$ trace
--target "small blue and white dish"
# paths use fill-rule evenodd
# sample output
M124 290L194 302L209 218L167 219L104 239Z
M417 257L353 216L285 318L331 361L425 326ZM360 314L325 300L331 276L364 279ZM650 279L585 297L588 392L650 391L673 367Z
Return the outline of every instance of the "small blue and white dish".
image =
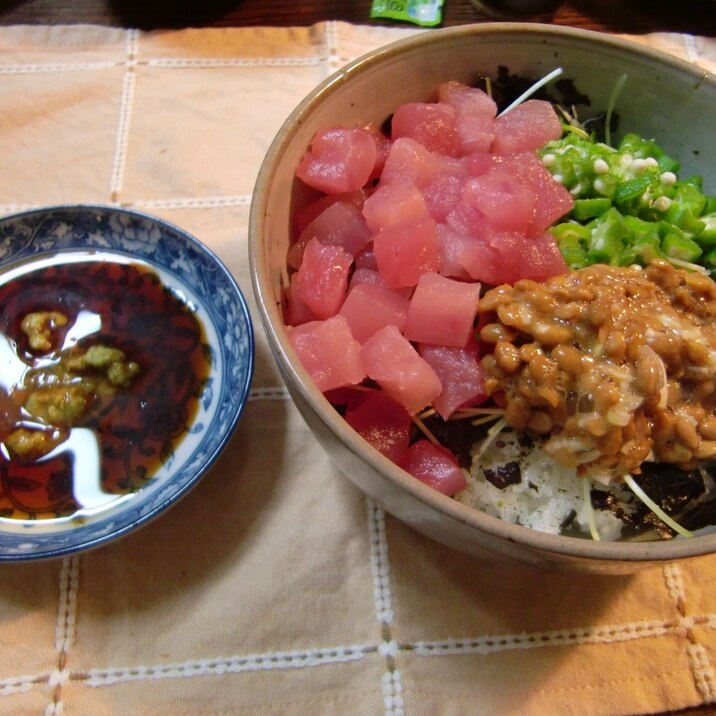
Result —
M228 270L206 246L183 230L153 216L108 206L75 205L43 208L0 218L0 463L0 562L25 561L57 557L99 546L133 531L159 515L195 486L219 456L235 430L247 401L254 367L254 334L244 295ZM115 320L92 308L99 294L135 333L128 333L127 345L146 360L135 364L139 377L108 399L94 389L90 403L102 406L82 423L45 423L16 396L31 393L27 376L33 373L36 386L62 380L57 366L70 355L89 355L87 345L101 339L113 346L108 326ZM18 310L13 319L10 298L45 320L56 309L74 316L65 330L50 322L56 343L37 350ZM55 447L18 459L9 434L52 432ZM42 485L32 468L64 461L45 470L51 482ZM126 465L116 483L110 483L111 460ZM130 416L150 405L153 412L132 424ZM179 324L159 310L172 303ZM117 415L108 444L106 427L113 411ZM174 398L166 401L162 392L171 382ZM181 360L201 367L175 369ZM77 295L88 296L80 311ZM88 376L100 368L83 366ZM36 488L44 501L31 496ZM23 298L34 291L33 303ZM185 325L197 327L193 336Z

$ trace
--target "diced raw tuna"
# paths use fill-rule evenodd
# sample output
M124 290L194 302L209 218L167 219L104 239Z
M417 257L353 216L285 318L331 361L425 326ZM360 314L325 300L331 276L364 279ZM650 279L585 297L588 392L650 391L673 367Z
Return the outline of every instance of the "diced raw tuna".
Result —
M442 391L440 380L431 366L421 357L413 346L400 332L395 326L386 326L366 341L361 348L361 358L368 376L375 381L394 399L406 408L409 414L415 414L430 404Z
M449 226L441 230L440 240L441 262L441 273L445 275L455 274L461 279L459 271L461 266L473 280L492 285L503 283L513 283L521 278L530 278L534 280L542 280L566 272L566 265L553 237L547 232L528 237L518 232L506 232L495 229L488 223L483 223L477 235L460 233Z
M346 318L354 336L360 343L364 342L379 330L388 325L393 325L402 331L406 321L409 299L397 290L380 285L376 285L369 283L361 283L351 288L340 310L340 314Z
M416 285L421 275L428 271L437 271L439 267L439 256L437 240L436 224L433 219L429 218L416 222L397 225L383 231L373 237L374 251L381 276L387 286L394 288Z
M456 81L451 81L443 84L439 89L438 97L440 102L446 102L455 107L457 113L456 122L458 137L458 150L461 155L479 151L484 152L489 151L495 135L494 128L494 122L497 110L495 102L481 89L469 87Z
M372 195L366 199L362 211L367 225L372 232L376 233L402 223L418 221L430 215L427 205L421 193L412 183L393 182L391 183L381 183Z
M334 128L318 131L312 140L310 149L298 164L297 176L309 186L329 194L352 192L358 190L365 185L372 173L376 163L377 151L375 139L367 132L361 129Z
M501 168L497 167L490 169L482 175L466 180L462 194L464 201L481 212L487 220L497 228L508 231L517 231L525 233L533 221L537 199L533 191L518 178Z
M318 320L318 318L305 304L296 294L296 285L298 274L294 272L290 278L290 282L286 294L286 308L285 315L287 324L293 326L299 325L311 321Z
M565 273L567 269L566 265L553 236L546 232L527 238L523 234L512 232L503 232L485 229L480 239L487 242L496 253L494 267L495 275L490 283L513 283L523 277L539 281Z
M290 266L297 269L301 264L306 244L313 238L318 239L322 244L340 246L354 257L363 250L370 241L372 234L368 228L360 210L351 204L340 201L330 205L307 226L293 245L289 248L287 260Z
M364 268L355 268L350 277L348 291L349 293L357 285L361 284L384 285L378 271L374 269Z
M503 154L525 152L538 149L547 142L559 138L562 133L561 123L551 103L543 100L528 100L495 119L495 137L491 149L494 153Z
M439 248L440 262L438 271L441 275L460 280L469 280L471 277L466 268L463 255L463 243L471 241L471 237L463 234L459 234L445 224L438 223L437 228L438 244Z
M471 279L493 285L506 282L508 278L503 278L503 262L498 251L485 239L452 231L445 236L444 253L455 266L462 266Z
M530 188L537 198L534 208L533 220L528 228L528 233L539 233L568 213L574 207L574 199L566 188L556 181L537 155L533 151L519 154L495 157L496 162L500 168L518 178L526 186Z
M372 269L377 271L378 267L373 250L372 241L366 248L355 257L355 268L359 269L363 268Z
M375 391L368 393L364 393L364 399L345 412L345 419L360 435L390 460L398 464L405 458L408 447L411 425L411 419L404 407L382 391Z
M545 231L520 242L520 252L523 265L521 272L523 278L529 278L536 281L543 281L554 276L566 273L568 268L553 236Z
M410 446L401 466L405 470L424 483L444 494L451 497L467 487L466 478L453 453L446 447L436 445L422 438Z
M498 165L503 155L496 155L491 152L474 152L463 158L463 165L466 175L475 177L483 174Z
M465 179L463 175L444 173L439 173L426 182L422 188L423 197L429 212L433 219L438 222L444 222L449 213L461 198Z
M468 235L477 235L488 222L486 216L480 209L469 202L462 195L448 214L445 221L446 225L456 232Z
M463 165L467 175L471 177L481 177L494 171L501 171L511 175L532 191L537 198L534 207L533 218L526 233L538 233L558 220L572 209L574 201L568 190L556 181L537 155L532 151L514 154L474 153L465 158Z
M381 183L392 183L396 181L412 183L419 187L440 173L459 174L465 173L461 159L451 158L437 152L432 152L418 142L407 137L395 140L392 144L381 177Z
M495 137L494 128L494 120L490 119L485 119L479 124L472 120L471 116L465 116L460 112L457 119L457 125L459 140L459 152L461 156L474 152L488 151L493 143Z
M488 398L484 388L484 374L479 361L480 357L476 342L473 338L465 348L457 348L422 344L418 347L419 353L434 369L441 381L443 389L441 393L433 402L433 406L440 416L446 420L459 408L481 404Z
M451 80L441 84L438 90L438 101L447 103L453 106L456 110L469 112L476 116L481 115L485 115L494 118L497 113L497 106L494 100L485 92L478 88L471 87L457 81Z
M361 209L365 198L365 193L362 188L353 192L338 194L332 194L324 195L303 207L297 209L294 214L294 222L296 231L296 235L300 235L307 226L320 214L331 205L339 201L354 206L358 209Z
M369 124L362 128L374 138L376 145L376 161L372 172L369 179L378 179L381 175L392 144L391 140L379 128L372 124Z
M355 268L351 275L349 283L349 291L355 286L359 284L366 284L379 285L408 299L412 296L413 287L390 288L386 285L377 269L359 268Z
M302 365L322 392L341 387L360 384L365 378L366 374L360 355L360 345L352 335L349 325L343 316L338 315L326 320L309 322L296 327L286 326L287 336L298 355Z
M403 330L405 337L412 341L437 345L459 347L466 346L471 336L476 315L480 289L479 283L457 281L429 271L421 276L409 304L405 326Z
M315 238L307 243L300 268L297 273L295 294L316 317L326 319L338 313L346 294L348 281L348 273L352 263L352 256L341 247L325 245Z
M416 103L403 104L395 111L391 123L391 137L393 141L404 137L408 137L417 141L430 151L437 152L449 156L457 156L459 150L455 108L446 103Z
M341 406L346 409L351 409L361 403L365 399L366 391L359 386L345 386L324 391L324 395L329 402L335 406Z

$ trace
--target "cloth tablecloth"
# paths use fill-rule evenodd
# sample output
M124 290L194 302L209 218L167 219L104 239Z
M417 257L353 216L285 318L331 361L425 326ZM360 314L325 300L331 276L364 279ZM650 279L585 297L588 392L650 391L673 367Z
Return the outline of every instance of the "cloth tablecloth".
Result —
M410 530L365 499L331 464L290 401L274 365L254 309L247 259L247 225L251 191L261 159L283 120L303 96L341 64L377 46L418 30L327 22L313 27L213 29L149 32L89 26L3 27L0 33L0 214L62 202L113 203L156 214L186 228L218 253L241 284L256 321L257 363L251 398L237 432L213 470L179 504L139 531L99 549L48 562L0 566L0 714L424 714L521 713L638 714L716 702L716 555L623 577L552 574L517 565L482 562L445 548ZM634 38L715 70L716 40L680 35L650 35Z

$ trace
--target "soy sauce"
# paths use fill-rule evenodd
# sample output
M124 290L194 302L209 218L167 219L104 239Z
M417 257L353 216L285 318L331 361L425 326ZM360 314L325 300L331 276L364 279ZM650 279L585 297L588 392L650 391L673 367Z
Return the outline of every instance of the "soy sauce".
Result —
M179 292L165 286L157 273L146 264L113 260L109 254L100 260L66 259L59 253L51 264L13 276L0 286L0 338L15 351L15 367L21 364L28 370L44 367L50 376L59 345L65 350L80 351L97 344L121 349L128 360L138 363L140 371L129 387L121 387L113 396L94 396L90 409L71 427L70 438L56 449L57 455L35 460L20 460L0 445L0 517L28 520L67 517L91 505L79 503L78 494L100 501L103 494L110 504L114 497L131 494L143 487L170 457L196 417L199 399L211 368L211 353L201 321ZM69 318L67 325L57 330L52 350L43 355L32 349L20 323L29 313L57 311ZM0 381L0 440L4 414L6 423L21 407L8 405L10 391ZM81 329L80 323L89 319L90 329ZM7 372L8 360L0 364L0 370ZM80 337L74 343L73 332Z

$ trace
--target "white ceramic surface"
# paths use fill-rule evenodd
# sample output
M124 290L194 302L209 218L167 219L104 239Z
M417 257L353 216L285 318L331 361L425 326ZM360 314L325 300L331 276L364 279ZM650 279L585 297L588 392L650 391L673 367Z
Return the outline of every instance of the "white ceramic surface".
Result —
M398 468L354 433L312 384L289 344L281 320L281 279L290 238L289 224L292 211L307 199L305 189L294 178L295 169L316 130L335 125L350 126L373 122L379 125L403 102L431 100L440 82L453 79L471 83L481 74L496 75L499 66L506 66L512 74L539 78L560 65L566 78L572 78L580 92L589 95L593 108L605 108L617 77L624 73L629 81L617 104L622 127L655 139L682 162L683 175L702 173L707 187L716 188L716 144L711 136L716 116L716 81L703 70L624 40L587 31L535 24L494 23L429 31L395 43L352 62L323 83L296 108L277 135L265 159L256 184L250 224L250 256L255 293L271 348L293 399L312 430L341 470L362 490L387 511L438 541L479 556L506 557L542 567L610 573L630 572L657 562L709 553L716 549L716 534L666 542L610 543L550 535L504 522L467 507L430 489Z

